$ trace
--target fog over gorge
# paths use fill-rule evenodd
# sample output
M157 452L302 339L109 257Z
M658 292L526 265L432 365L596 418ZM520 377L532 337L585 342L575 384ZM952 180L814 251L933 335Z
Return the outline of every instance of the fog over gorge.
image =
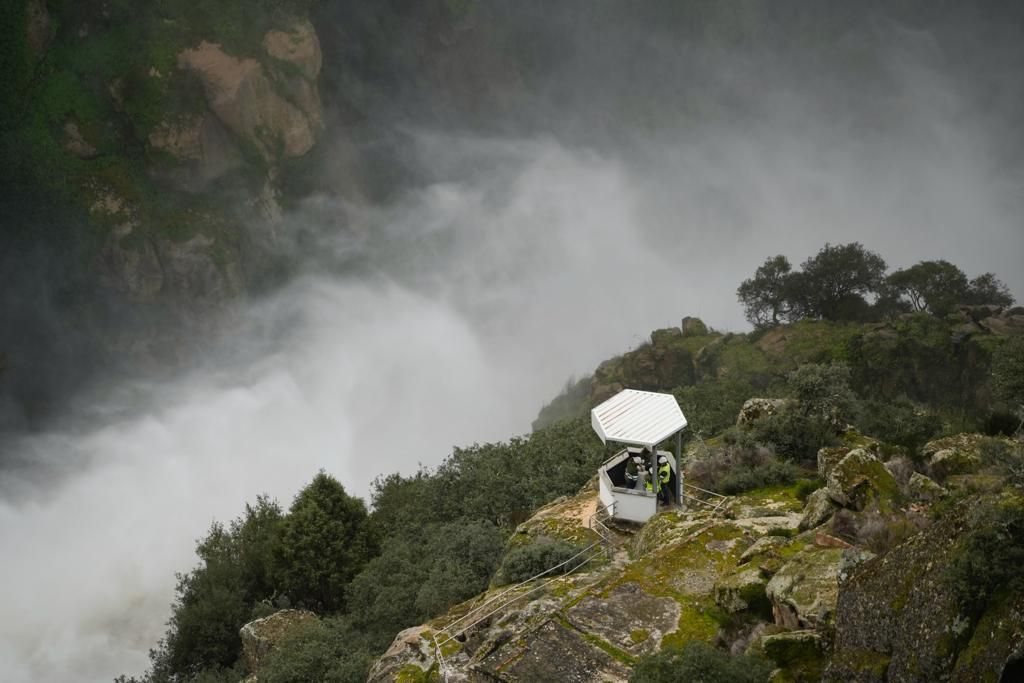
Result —
M195 566L195 544L214 520L227 523L264 492L284 505L322 468L368 504L375 477L437 466L456 447L527 433L538 411L572 378L590 374L600 361L645 343L649 330L675 326L689 314L720 330L748 331L735 290L769 255L784 254L796 265L828 243L860 242L898 269L925 259L949 259L971 276L994 271L1018 300L1024 298L1024 194L1021 14L1008 4L1006 23L979 15L935 12L916 24L900 13L865 8L833 42L810 38L820 17L790 26L756 11L753 16L778 31L742 44L688 44L669 23L624 6L585 19L586 3L570 3L552 12L535 41L500 57L523 71L516 79L496 67L498 95L481 91L479 110L465 112L474 94L435 94L421 84L372 104L377 123L350 132L358 164L384 149L367 192L353 192L327 160L316 190L286 205L274 239L294 260L278 282L238 299L215 341L174 369L88 379L64 397L52 415L0 439L0 678L10 681L105 681L146 670L147 654L165 632L177 573ZM524 37L543 10L481 9L472 29L494 38L495 53ZM325 8L314 22L330 57L331 12ZM329 122L320 146L331 149L344 125ZM333 84L325 66L325 100L331 108ZM18 335L0 318L4 342ZM4 278L12 300L21 280Z

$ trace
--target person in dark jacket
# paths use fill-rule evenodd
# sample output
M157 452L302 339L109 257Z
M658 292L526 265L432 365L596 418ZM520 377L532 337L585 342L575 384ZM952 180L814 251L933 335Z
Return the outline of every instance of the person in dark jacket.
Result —
M673 497L670 489L671 467L667 456L661 454L658 459L658 469L657 476L659 501L666 505L671 504Z

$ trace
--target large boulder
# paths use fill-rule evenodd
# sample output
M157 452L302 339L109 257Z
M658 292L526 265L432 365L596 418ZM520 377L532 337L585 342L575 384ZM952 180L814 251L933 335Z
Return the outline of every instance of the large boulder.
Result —
M687 316L682 319L681 324L681 329L683 337L698 336L705 336L709 334L709 330L702 320L696 317Z
M977 434L958 434L928 442L921 450L931 476L941 481L952 475L974 474L983 467L983 448L988 443L1002 441L1012 446L1013 441Z
M898 483L881 461L868 451L858 448L847 453L828 473L826 490L830 499L839 506L858 510L863 509L868 500L873 497L882 507L887 507L899 494Z
M282 94L305 114L315 132L323 127L322 108L317 82L322 65L322 54L316 31L309 21L302 21L295 24L288 30L271 30L264 36L263 49L272 59L280 63L281 67L271 69L269 74Z
M775 623L788 628L810 628L827 627L834 619L837 597L839 568L843 548L808 546L798 552L778 570L766 586L766 593L772 604Z
M316 620L317 616L310 611L288 609L279 611L269 616L245 624L240 631L243 649L243 657L250 673L257 673L268 653L278 645L284 636L292 631L297 627Z
M835 511L836 507L829 495L829 491L824 488L816 490L808 496L804 508L804 513L799 524L799 528L801 531L815 528L825 523L831 518Z
M790 544L790 539L784 536L768 535L760 538L742 553L739 559L739 564L744 564L761 558L778 557L780 550Z
M852 449L846 446L836 446L834 447L823 447L819 449L816 456L818 477L823 480L826 480L833 467L841 461Z
M933 502L946 495L947 490L925 475L915 471L911 476L907 488L908 495L914 500L921 502Z
M156 124L148 134L147 142L152 150L168 155L179 163L174 167L155 170L154 175L168 180L185 191L197 191L205 189L208 183L241 166L244 162L240 151L231 134L213 113L205 111L199 113L170 117Z

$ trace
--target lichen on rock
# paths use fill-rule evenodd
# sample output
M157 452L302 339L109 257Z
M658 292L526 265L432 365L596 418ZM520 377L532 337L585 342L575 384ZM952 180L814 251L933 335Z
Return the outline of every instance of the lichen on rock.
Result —
M823 488L816 490L809 495L806 501L803 516L799 524L799 530L806 530L815 528L825 523L831 518L835 511L836 507L831 498L827 489Z
M775 623L790 628L808 628L825 627L831 624L834 618L837 597L839 565L843 549L808 546L783 565L767 584L766 592L772 603Z
M728 573L715 583L714 594L716 604L727 612L732 613L750 610L759 611L768 607L768 602L765 591L767 580L759 568L749 566Z
M884 507L899 496L899 488L895 479L880 460L864 449L854 449L848 453L827 473L827 489L829 498L839 506L861 510L872 495Z

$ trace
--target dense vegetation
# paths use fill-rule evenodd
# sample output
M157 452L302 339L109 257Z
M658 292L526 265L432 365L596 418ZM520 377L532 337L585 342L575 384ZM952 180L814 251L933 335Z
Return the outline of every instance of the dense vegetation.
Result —
M636 665L630 677L630 683L674 683L680 681L699 681L703 683L762 683L766 681L773 668L770 662L760 657L744 655L733 657L728 653L700 641L691 641L681 645L675 645L664 648L658 653L641 658Z
M243 623L285 607L303 608L330 617L286 641L268 665L268 680L362 681L371 657L380 654L398 630L422 622L485 589L501 565L500 580L512 582L554 558L567 559L571 546L555 543L539 549L531 545L505 556L506 541L514 527L538 507L558 496L576 492L609 452L592 433L586 420L565 422L506 443L476 445L457 450L435 470L422 470L411 476L391 475L375 481L370 514L361 500L349 496L337 481L321 472L299 493L286 513L274 502L261 497L230 525L215 524L197 547L200 565L180 577L168 633L152 655L153 667L144 679L155 682L194 680L235 680L244 673L239 630Z

